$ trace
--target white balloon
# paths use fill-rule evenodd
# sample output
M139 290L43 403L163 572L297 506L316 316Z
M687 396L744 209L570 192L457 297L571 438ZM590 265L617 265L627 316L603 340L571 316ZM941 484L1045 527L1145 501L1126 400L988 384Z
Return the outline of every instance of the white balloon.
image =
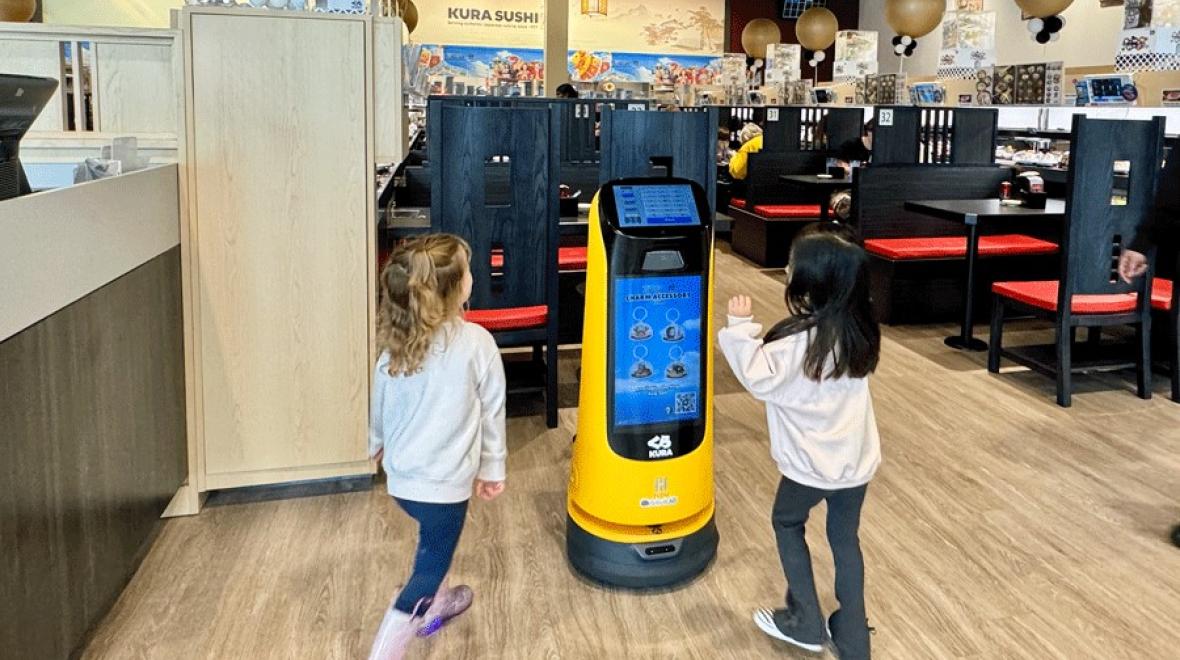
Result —
M907 47L904 45L898 45L894 47L895 54L899 55L903 55L905 52Z
M1052 33L1050 37L1050 41L1053 42L1057 42L1060 38L1061 37L1060 33Z
M1044 30L1045 25L1044 20L1040 18L1033 18L1028 22L1027 27L1030 32L1035 34L1040 32Z
M908 46L913 43L914 39L910 36L906 35L907 36L902 36L901 42L903 46Z
M826 59L826 52L822 51L816 51L813 58L817 61L822 62Z
M814 68L818 67L818 61L812 58L809 62L809 67L810 65L813 69Z
M761 69L764 65L764 61L761 59L755 59L754 62L754 68L757 69Z

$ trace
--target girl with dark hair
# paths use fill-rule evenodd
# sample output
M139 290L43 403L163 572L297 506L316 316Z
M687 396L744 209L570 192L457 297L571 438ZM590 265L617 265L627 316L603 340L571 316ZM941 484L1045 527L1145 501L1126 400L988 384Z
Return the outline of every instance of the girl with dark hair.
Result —
M719 333L719 346L741 384L766 405L772 457L782 475L772 514L780 558L789 585L784 608L757 610L754 622L771 637L817 653L830 637L842 660L868 660L871 651L864 599L864 566L857 533L867 486L881 462L879 438L867 380L879 359L880 333L870 308L868 258L851 231L840 224L829 223L805 227L791 247L785 298L788 315L760 340L761 326L753 322L750 298L741 295L729 300L729 325ZM836 567L836 593L841 608L825 622L819 605L804 528L811 510L825 499L828 503L827 532Z

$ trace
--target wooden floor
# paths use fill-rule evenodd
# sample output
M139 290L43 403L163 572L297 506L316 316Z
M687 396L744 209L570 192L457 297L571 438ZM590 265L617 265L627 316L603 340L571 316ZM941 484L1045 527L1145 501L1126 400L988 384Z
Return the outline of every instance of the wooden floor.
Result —
M877 659L1170 659L1180 654L1180 550L1166 542L1167 531L1180 520L1180 405L1170 402L1162 377L1151 402L1136 399L1129 375L1080 378L1072 410L1055 406L1050 379L1017 370L997 376L986 374L983 356L953 352L942 345L948 327L886 328L883 357L873 390L886 461L869 491L862 532ZM567 462L576 409L562 410L562 428L547 432L539 415L510 419L509 491L498 502L474 504L453 575L476 588L476 605L468 615L413 651L412 657L442 659L805 658L758 633L749 618L754 607L775 605L785 589L768 520L777 474L769 457L763 413L719 361L716 397L718 560L700 580L674 593L632 595L593 587L572 576L563 556ZM367 492L210 507L197 518L170 520L138 574L83 656L97 658L362 658L392 593L407 574L415 529L378 488ZM717 255L717 323L727 296L744 290L754 295L758 317L771 321L781 314L779 274L761 273L724 251ZM819 518L810 529L822 602L831 609L833 571ZM572 384L564 392L571 406L576 398ZM574 359L564 369L572 382Z

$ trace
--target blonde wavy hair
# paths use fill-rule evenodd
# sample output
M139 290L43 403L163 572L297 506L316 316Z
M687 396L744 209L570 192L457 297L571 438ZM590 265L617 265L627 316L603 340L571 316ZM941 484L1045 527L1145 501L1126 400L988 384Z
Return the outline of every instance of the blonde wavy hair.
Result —
M463 315L462 282L468 270L471 251L465 240L450 234L430 234L409 239L395 248L381 274L377 324L377 347L379 352L389 352L389 375L407 375L420 371L437 332Z

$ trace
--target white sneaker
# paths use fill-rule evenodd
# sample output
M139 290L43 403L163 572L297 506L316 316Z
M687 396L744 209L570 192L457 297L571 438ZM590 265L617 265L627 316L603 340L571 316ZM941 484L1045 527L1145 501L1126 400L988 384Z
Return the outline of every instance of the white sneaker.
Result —
M422 610L426 608L424 600L418 603L413 614L407 614L398 610L391 605L386 611L384 618L374 640L368 660L403 660L410 643L415 638L418 627L422 624Z
M821 653L824 647L822 643L810 643L802 641L793 637L779 628L774 619L774 611L763 608L754 612L753 619L756 625L766 634L771 637L790 644L804 650L814 653Z

